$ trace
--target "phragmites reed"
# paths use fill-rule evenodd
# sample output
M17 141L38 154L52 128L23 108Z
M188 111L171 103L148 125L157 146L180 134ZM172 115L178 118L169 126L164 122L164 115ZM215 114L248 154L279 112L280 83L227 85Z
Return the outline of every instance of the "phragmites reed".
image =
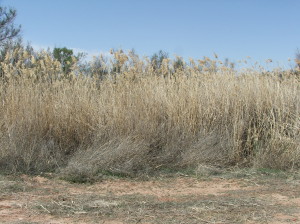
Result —
M0 168L7 171L35 172L61 170L71 173L83 173L87 175L94 175L104 170L132 175L167 168L173 169L198 166L204 163L225 167L238 165L242 166L263 167L288 169L300 167L300 89L298 72L286 71L263 72L254 69L240 72L220 61L215 61L208 58L181 63L179 56L176 63L169 59L164 59L160 68L154 68L148 58L142 59L133 52L114 51L108 60L103 55L91 60L89 72L83 71L79 65L75 63L70 73L66 74L62 71L60 64L48 52L40 52L33 55L20 48L7 54L1 65L0 100Z

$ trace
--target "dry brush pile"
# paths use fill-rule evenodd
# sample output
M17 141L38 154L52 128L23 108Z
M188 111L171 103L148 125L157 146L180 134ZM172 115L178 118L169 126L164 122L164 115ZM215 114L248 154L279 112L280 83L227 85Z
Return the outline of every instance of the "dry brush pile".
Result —
M7 55L1 66L0 102L0 165L2 170L24 172L36 172L60 170L70 174L89 175L93 176L100 172L107 171L131 175L163 169L195 168L201 164L208 164L222 167L235 166L267 167L285 169L298 168L300 164L300 92L299 77L291 71L272 72L265 74L254 69L243 72L224 66L216 60L208 59L183 63L178 67L172 60L164 59L160 67L155 69L148 58L141 59L135 54L117 51L106 61L100 57L91 62L91 73L87 74L83 73L78 66L74 65L70 74L63 74L60 64L52 58L50 54L43 52L33 55L24 50L19 49ZM96 63L99 68L93 68Z

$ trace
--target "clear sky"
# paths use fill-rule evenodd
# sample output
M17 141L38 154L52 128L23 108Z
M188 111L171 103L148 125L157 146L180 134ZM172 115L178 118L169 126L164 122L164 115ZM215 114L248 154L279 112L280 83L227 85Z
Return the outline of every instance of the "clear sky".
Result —
M232 60L238 60L251 56L253 60L264 61L270 57L274 61L287 64L288 58L294 58L296 50L300 47L300 0L0 0L1 5L14 7L18 13L16 23L21 24L23 29L22 36L25 41L29 41L36 47L65 47L77 49L93 54L100 52L107 52L110 48L135 49L140 55L150 55L161 49L168 52L171 56L175 54L185 57L201 58L205 56L212 56L214 51L222 58L227 57Z

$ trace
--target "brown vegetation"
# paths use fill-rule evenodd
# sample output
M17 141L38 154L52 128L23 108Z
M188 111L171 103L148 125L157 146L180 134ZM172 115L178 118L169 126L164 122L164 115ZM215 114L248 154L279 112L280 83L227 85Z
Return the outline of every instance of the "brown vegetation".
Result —
M174 69L172 61L164 59L160 68L154 68L148 59L141 59L135 54L126 54L121 51L113 52L113 56L108 63L101 61L101 73L84 74L74 63L71 73L64 74L59 63L48 54L42 52L36 55L32 55L20 49L8 54L1 66L2 73L0 87L0 168L9 171L36 172L60 169L69 175L95 176L104 171L125 175L132 175L164 169L195 168L204 163L219 166L245 166L289 169L299 167L300 163L300 118L300 89L298 76L289 71L273 72L266 74L253 69L246 72L239 71L223 66L221 62L208 59L183 63L180 68Z

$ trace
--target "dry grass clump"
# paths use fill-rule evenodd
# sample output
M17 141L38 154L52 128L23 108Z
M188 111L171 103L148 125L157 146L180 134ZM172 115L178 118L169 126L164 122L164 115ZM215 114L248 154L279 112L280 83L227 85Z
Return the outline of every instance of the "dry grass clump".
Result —
M184 63L182 69L174 69L172 61L164 60L160 69L154 69L148 59L139 59L136 55L119 52L103 68L100 73L84 74L75 66L70 74L63 74L58 62L46 53L40 53L38 59L23 52L16 52L22 56L18 63L12 65L9 54L5 61L1 63L2 73L0 88L0 167L9 171L33 172L54 170L61 167L70 174L96 175L104 170L132 175L137 173L153 171L164 168L196 167L204 163L220 166L240 165L287 169L299 167L300 163L299 129L300 125L300 87L297 75L289 75L288 71L277 74L276 72L266 75L254 70L249 74L238 74L234 69L222 66L211 60L195 62L191 59L189 64Z

